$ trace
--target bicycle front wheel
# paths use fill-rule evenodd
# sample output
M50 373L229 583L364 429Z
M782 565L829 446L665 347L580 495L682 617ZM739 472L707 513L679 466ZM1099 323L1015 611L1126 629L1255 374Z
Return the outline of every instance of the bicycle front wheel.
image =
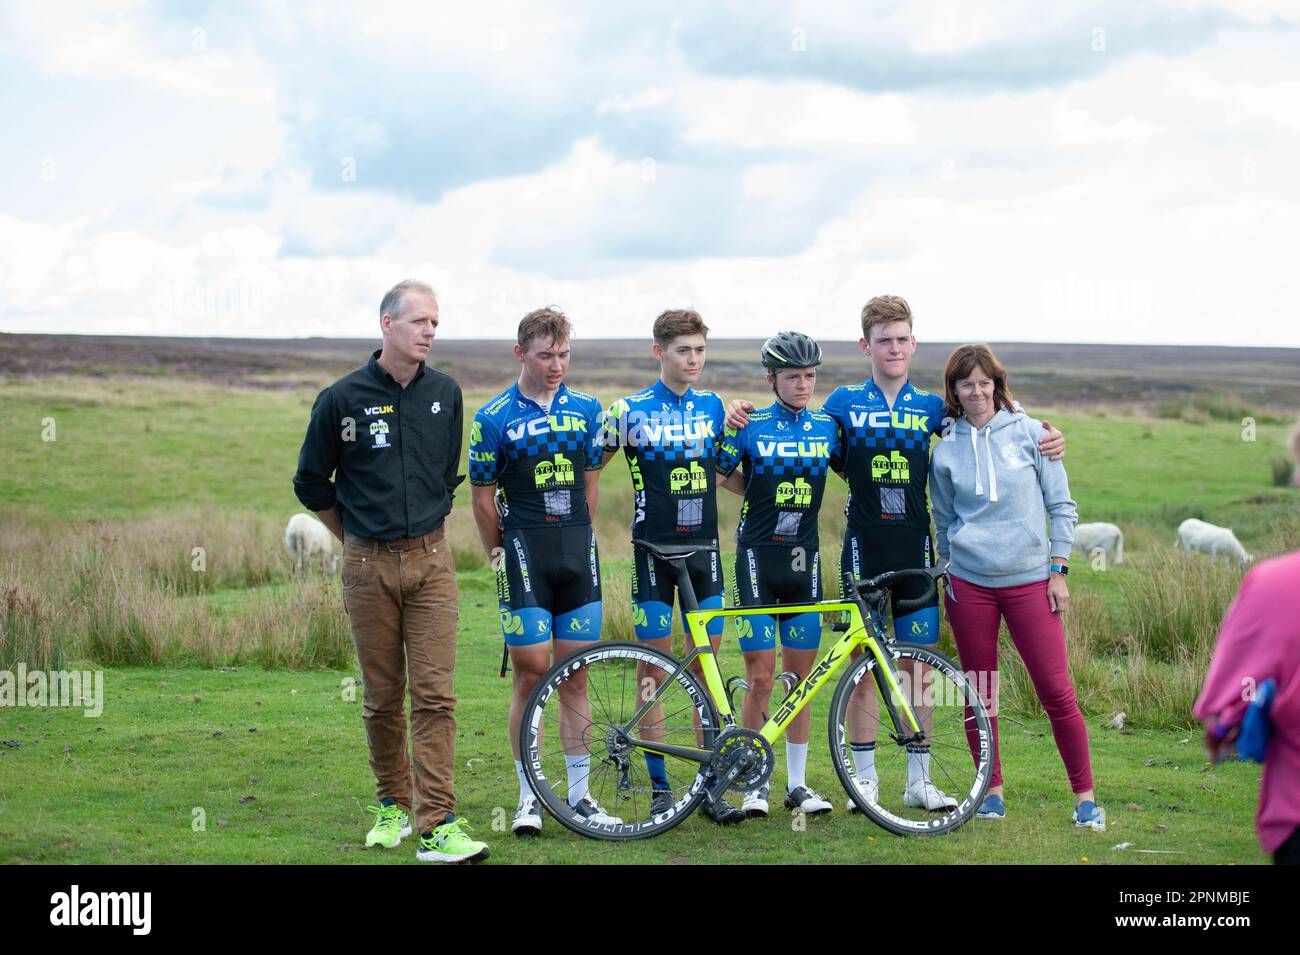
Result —
M833 763L853 806L890 832L901 835L949 833L959 827L975 814L988 788L992 767L992 735L988 712L977 692L952 660L926 647L900 642L886 648L902 695L908 701L920 724L920 740L899 705L895 709L903 726L895 726L880 688L886 681L876 681L878 661L868 650L842 676L831 704L829 739Z
M520 729L520 750L530 786L552 816L572 831L591 838L619 841L654 837L683 821L703 801L707 765L678 756L651 754L627 744L626 739L710 750L720 731L720 717L712 700L697 678L687 669L673 677L681 662L669 654L637 642L599 642L556 663L536 686L524 709ZM655 702L634 725L632 719L651 698Z

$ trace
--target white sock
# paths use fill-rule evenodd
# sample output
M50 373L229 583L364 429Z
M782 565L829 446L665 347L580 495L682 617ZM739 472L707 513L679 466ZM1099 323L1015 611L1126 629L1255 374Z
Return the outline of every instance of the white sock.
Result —
M798 744L786 741L786 758L788 779L787 786L787 791L792 791L797 788L806 785L805 778L808 744Z
M878 782L878 778L875 765L875 743L868 744L850 744L852 758L858 778L864 781Z
M907 751L908 783L909 787L920 781L928 780L929 756L928 748L921 749L908 746Z
M519 797L520 803L525 797L533 796L531 788L528 784L522 760L516 759L514 762L517 774L520 792Z
M586 754L572 756L567 754L564 756L569 787L568 802L571 807L575 805L588 793L589 765L590 756Z

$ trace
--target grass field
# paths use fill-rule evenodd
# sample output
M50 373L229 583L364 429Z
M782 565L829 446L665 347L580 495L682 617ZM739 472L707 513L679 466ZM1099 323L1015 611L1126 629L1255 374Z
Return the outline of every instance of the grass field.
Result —
M355 673L335 581L292 581L280 538L286 518L299 509L290 484L314 388L250 389L192 380L40 377L0 380L0 594L4 595L0 670L17 662L106 667L107 704L97 720L66 709L0 709L0 861L409 861L411 852L367 853L361 847L372 790L358 705L344 701L340 678ZM512 804L515 785L502 727L508 691L496 674L500 651L494 595L463 496L448 525L462 577L457 774L461 809L491 842L495 859L520 862L837 861L926 862L1259 862L1252 822L1259 768L1237 764L1207 768L1188 714L1219 619L1241 571L1170 554L1174 526L1189 515L1233 526L1249 551L1263 556L1300 545L1295 488L1275 486L1271 466L1282 454L1287 427L1264 414L1244 441L1242 422L1206 414L1160 417L1111 409L1029 407L1067 432L1069 477L1083 520L1114 520L1126 531L1126 565L1094 570L1077 558L1071 581L1076 607L1067 618L1072 667L1093 738L1094 770L1112 829L1102 836L1068 826L1069 791L1048 728L1014 660L1005 659L1003 751L1010 819L1003 825L973 822L950 839L900 840L845 812L824 743L825 700L815 707L810 780L841 808L799 830L784 815L724 832L697 818L653 843L618 848L581 840L552 823L539 841L519 845L494 830ZM606 633L626 635L629 483L621 458L605 471L597 523L606 585ZM837 561L844 489L832 481L821 520L824 560ZM736 498L720 500L723 534L736 525ZM728 640L723 672L740 672L739 654ZM1103 728L1118 708L1129 714L1125 731ZM605 401L639 386L593 388ZM469 413L490 397L482 390L465 395ZM193 830L194 808L204 812L205 831Z
M373 792L358 704L344 701L340 673L268 671L245 666L235 670L127 668L107 672L104 716L87 720L78 709L6 710L0 716L0 862L412 862L412 845L389 852L363 849ZM803 830L784 812L725 831L696 816L658 840L621 846L597 843L569 833L550 819L538 840L520 841L499 830L513 812L515 781L502 730L505 687L495 674L500 645L480 627L491 615L467 614L458 658L457 790L461 811L490 844L494 861L526 863L838 862L1245 863L1262 861L1251 826L1259 768L1236 763L1206 768L1196 734L1105 731L1092 721L1094 772L1111 821L1106 834L1074 829L1069 823L1069 790L1045 719L1005 720L1002 735L1009 815L1005 823L971 822L950 837L902 839L846 813L825 745L824 704L814 714L809 781L838 804L831 816L812 818ZM196 808L202 811L203 831L195 831Z

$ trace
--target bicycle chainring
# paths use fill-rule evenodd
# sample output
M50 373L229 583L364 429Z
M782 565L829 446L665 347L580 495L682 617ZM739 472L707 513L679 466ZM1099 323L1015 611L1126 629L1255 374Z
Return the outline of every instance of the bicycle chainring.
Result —
M713 779L720 779L736 764L748 758L748 764L740 772L728 788L734 791L747 791L755 789L767 782L774 768L774 753L768 741L758 732L733 726L722 733L715 746L711 768Z

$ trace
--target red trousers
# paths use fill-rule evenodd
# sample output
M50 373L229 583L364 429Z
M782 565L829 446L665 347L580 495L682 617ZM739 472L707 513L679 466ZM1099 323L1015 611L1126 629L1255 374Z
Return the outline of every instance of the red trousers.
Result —
M1087 729L1069 676L1062 617L1049 609L1046 580L1013 587L988 588L954 577L949 577L954 598L945 594L945 609L953 631L962 670L976 673L976 684L991 715L993 766L990 786L1002 785L996 703L991 688L997 686L998 645L1000 619L1005 619L1014 644L1021 657L1049 721L1074 794L1093 789ZM972 750L978 741L971 738Z

